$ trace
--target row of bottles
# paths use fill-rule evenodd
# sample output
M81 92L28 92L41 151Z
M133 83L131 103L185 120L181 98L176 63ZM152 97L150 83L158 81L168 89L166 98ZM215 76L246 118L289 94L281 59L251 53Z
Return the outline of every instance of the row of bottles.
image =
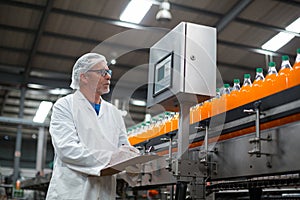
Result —
M128 134L128 139L132 145L137 144L146 140L149 139L165 134L178 129L178 123L179 113L175 112L166 112L162 114L161 114L150 119L150 121L145 122L138 124L133 127L132 127L127 130Z
M282 56L282 60L281 67L278 73L277 72L275 62L270 62L268 66L268 72L265 78L264 76L262 68L256 68L256 75L252 84L250 74L244 74L244 79L242 87L240 85L240 80L235 78L232 89L229 84L224 84L223 90L217 88L216 93L216 97L198 104L190 109L190 124L209 118L213 116L230 110L243 105L265 97L297 85L300 85L300 47L297 51L296 59L292 68L288 56ZM138 124L128 129L128 138L131 144L134 145L147 140L170 132L178 129L179 113L173 112L165 112L158 116L154 117L149 121Z
M289 60L289 56L282 56L282 61L280 69L278 74L276 68L276 63L271 61L268 65L268 72L265 78L264 76L262 68L256 68L256 75L254 81L252 83L250 74L244 74L244 79L242 87L240 87L240 79L234 79L234 84L231 89L229 84L224 84L222 91L217 87L216 93L216 97L210 100L206 101L191 108L190 123L194 123L208 118L215 115L222 113L235 108L254 101L265 97L300 84L300 49L297 49L297 54L295 62L292 68Z

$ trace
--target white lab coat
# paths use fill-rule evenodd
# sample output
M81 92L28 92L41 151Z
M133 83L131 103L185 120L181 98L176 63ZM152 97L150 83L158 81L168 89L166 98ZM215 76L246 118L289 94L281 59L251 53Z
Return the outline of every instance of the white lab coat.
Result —
M98 117L94 109L80 91L76 91L75 93L59 99L54 105L49 129L55 151L54 165L53 172L46 198L48 200L61 199L92 200L96 199L107 200L115 199L116 189L116 180L114 176L104 176L100 177L100 170L109 164L112 155L122 144L129 145L126 134L126 131L123 119L116 107L102 99Z

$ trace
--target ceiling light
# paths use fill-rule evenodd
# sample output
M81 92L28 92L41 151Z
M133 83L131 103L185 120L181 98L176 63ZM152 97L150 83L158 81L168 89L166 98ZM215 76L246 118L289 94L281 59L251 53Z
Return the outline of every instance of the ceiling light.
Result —
M70 93L72 92L68 89L60 88L57 88L49 90L49 93L55 95L65 95Z
M116 59L112 59L110 62L110 64L115 65L116 63Z
M300 33L300 16L298 19L293 22L288 26L285 28L287 31L292 31L293 32Z
M264 44L263 43L262 48L267 50L276 51L286 44L296 36L292 33L280 32ZM300 33L300 17L284 29L288 30L286 31L291 31L293 32Z
M172 18L172 16L170 12L170 3L167 1L163 1L165 2L162 2L160 6L160 10L158 12L156 16L156 20L161 21L170 21Z
M52 107L53 103L51 102L46 101L42 101L40 104L38 109L36 113L34 119L33 117L33 122L42 123L44 122L49 112Z
M286 44L292 39L295 37L293 34L286 33L284 32L280 32L268 41L262 46L262 48L267 50L276 51Z
M151 8L152 4L149 0L131 0L123 12L120 17L120 20L123 21L134 23L140 23L141 21L149 10Z
M146 106L146 101L134 99L131 99L130 102L132 105L141 106Z

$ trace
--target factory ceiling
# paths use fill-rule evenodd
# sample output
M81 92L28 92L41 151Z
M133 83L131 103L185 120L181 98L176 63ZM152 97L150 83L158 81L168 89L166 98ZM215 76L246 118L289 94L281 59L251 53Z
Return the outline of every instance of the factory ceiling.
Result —
M22 118L28 122L22 129L23 137L31 137L39 131L30 124L41 101L45 100L54 102L62 96L72 92L69 87L73 63L84 53L93 51L104 54L110 63L115 58L116 63L109 66L113 70L112 83L112 93L104 97L122 109L128 111L125 121L127 126L143 121L147 110L145 106L136 106L130 103L126 103L129 99L146 100L147 90L146 80L148 76L147 67L149 56L149 48L165 34L170 30L183 21L215 27L217 31L217 66L224 82L232 83L234 78L243 79L243 74L248 73L254 76L256 67L263 67L265 74L267 70L266 62L272 58L279 66L283 55L289 55L293 63L296 53L296 49L300 47L299 33L292 33L295 37L286 45L275 52L262 51L261 45L281 31L286 32L285 27L300 16L300 0L205 0L170 0L172 19L168 21L157 21L156 17L161 1L150 0L153 4L150 10L140 23L136 24L120 21L119 17L130 0L74 0L70 1L38 0L0 0L0 115L2 120L0 124L0 137L14 137L17 131L17 121L7 122L3 119ZM45 123L49 123L50 113ZM22 105L22 95L24 99L24 105Z

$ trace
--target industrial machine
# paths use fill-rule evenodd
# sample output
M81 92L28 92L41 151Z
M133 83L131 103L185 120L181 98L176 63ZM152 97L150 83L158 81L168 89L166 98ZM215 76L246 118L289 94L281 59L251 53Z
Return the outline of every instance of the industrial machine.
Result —
M154 107L158 104L167 111L179 111L179 115L172 116L170 120L162 120L153 125L148 125L147 130L143 130L130 136L129 139L133 145L142 147L144 153L155 153L162 156L160 159L144 164L138 178L132 186L137 189L151 188L156 186L171 185L170 200L174 195L176 200L186 199L188 195L190 199L207 199L216 192L248 189L250 199L261 199L264 188L296 187L300 184L299 174L300 164L298 160L300 117L300 86L294 86L285 90L274 92L261 98L250 98L244 103L229 107L227 99L206 101L210 105L208 115L200 116L198 120L192 120L191 107L215 96L216 70L216 33L213 28L186 23L181 23L150 49L148 100L148 107ZM167 128L169 122L176 118L175 123L179 123L178 128ZM177 185L175 195L173 189L173 185Z

